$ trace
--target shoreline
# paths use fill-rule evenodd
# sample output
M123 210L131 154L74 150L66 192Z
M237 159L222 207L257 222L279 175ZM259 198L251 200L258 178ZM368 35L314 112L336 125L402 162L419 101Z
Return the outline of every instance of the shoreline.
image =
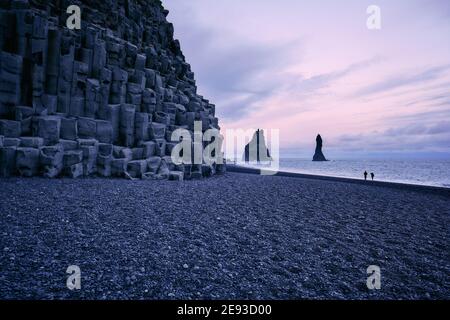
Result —
M332 176L326 176L283 171L277 171L273 176L297 178L329 181L349 183L382 187L386 187L412 191L429 192L436 194L441 194L446 196L450 196L450 188L436 186L420 185L397 182L363 180L361 179ZM227 164L227 171L231 172L261 175L260 174L263 169L251 168L233 164ZM268 172L273 170L264 170Z

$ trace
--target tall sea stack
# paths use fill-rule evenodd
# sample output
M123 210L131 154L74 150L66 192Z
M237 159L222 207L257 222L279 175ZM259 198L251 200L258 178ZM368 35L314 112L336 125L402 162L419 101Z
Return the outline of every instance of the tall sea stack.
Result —
M180 128L193 132L195 121L202 121L202 132L214 128L219 129L218 120L215 116L215 106L197 92L194 75L181 50L179 41L174 39L174 26L165 19L169 12L163 8L160 0L79 0L75 1L7 0L0 3L0 176L18 175L27 176L41 175L52 178L62 176L74 177L94 175L152 179L177 179L207 176L225 170L222 164L174 165L169 155L177 142L170 141L172 132ZM81 29L66 26L73 13L67 13L68 8L75 3L81 10Z
M244 157L244 162L258 162L256 163L264 162L268 162L272 161L269 150L266 145L264 134L263 130L258 129L254 134L251 141L245 146Z
M322 148L323 142L321 137L320 134L316 137L316 146L315 153L313 157L313 161L327 161L322 151Z

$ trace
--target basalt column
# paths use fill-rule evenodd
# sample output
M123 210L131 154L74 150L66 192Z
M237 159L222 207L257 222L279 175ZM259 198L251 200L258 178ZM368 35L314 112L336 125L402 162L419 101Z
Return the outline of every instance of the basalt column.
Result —
M103 0L54 1L32 0L0 0L0 176L20 175L25 176L40 175L53 178L63 176L76 177L94 175L134 178L180 180L186 178L208 176L226 171L223 164L175 165L171 160L171 151L178 141L171 141L171 133L178 129L185 129L193 134L195 121L202 121L202 132L211 129L220 129L215 114L215 106L198 93L193 73L181 50L179 41L174 39L174 26L166 20L168 13L159 0ZM69 5L78 5L81 10L81 29L69 30L65 24L69 16L66 12Z

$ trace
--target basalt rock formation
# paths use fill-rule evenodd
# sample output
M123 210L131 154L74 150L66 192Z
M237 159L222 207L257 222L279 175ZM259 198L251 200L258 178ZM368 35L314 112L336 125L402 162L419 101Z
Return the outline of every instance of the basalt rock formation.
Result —
M316 146L315 153L313 157L313 161L327 161L322 151L323 142L321 137L320 134L316 137Z
M170 142L171 134L177 127L193 131L195 121L202 121L202 131L219 127L214 105L197 93L194 75L181 50L179 41L173 38L174 26L165 19L168 14L159 0L57 0L53 1L35 0L2 0L0 4L0 177L18 174L25 176L43 175L47 177L69 176L74 177L94 175L139 178L180 180L184 178L208 176L225 170L224 165L174 165L169 156L176 142ZM67 7L77 4L81 10L81 30L70 30L66 25L68 17Z
M270 162L272 159L269 151L266 145L264 134L264 131L258 129L254 134L251 141L245 146L244 157L243 157L245 162L258 162L256 163L265 162Z

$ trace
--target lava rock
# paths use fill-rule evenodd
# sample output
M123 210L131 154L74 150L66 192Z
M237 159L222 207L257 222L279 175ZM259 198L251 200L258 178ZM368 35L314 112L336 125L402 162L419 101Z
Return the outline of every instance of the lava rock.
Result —
M320 133L316 138L316 146L315 153L313 157L313 161L321 162L322 161L327 161L322 151L323 142Z
M258 129L254 134L251 141L245 146L244 156L243 157L245 162L258 162L256 163L265 162L270 162L272 159L269 150L266 145L264 134L263 130Z

